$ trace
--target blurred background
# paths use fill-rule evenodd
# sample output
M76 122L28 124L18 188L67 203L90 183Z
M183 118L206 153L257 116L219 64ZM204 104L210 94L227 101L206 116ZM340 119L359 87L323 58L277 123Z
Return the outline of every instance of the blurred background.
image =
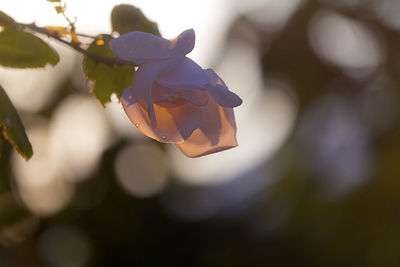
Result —
M141 8L145 15L157 23L164 38L173 38L188 27L196 30L196 47L190 56L204 68L212 67L244 101L236 110L239 148L196 159L185 158L173 145L162 145L142 136L128 120L116 98L104 110L89 92L81 66L82 57L67 47L51 42L62 56L57 67L38 70L0 69L0 82L19 111L34 149L34 157L27 163L8 145L1 146L0 174L0 266L60 266L64 267L107 266L400 266L400 113L400 0L224 0L180 1L128 0L124 2ZM111 29L109 19L111 10L120 1L67 0L67 14L77 17L77 32L92 34L109 33ZM67 25L46 1L13 0L0 2L0 9L21 22L35 22L39 25Z

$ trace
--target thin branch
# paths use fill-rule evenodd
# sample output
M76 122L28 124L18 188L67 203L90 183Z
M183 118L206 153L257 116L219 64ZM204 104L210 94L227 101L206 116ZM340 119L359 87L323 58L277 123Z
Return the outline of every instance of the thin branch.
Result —
M76 35L79 36L87 38L95 39L97 37L95 36L81 33L77 33L75 32Z
M15 27L26 28L38 33L43 34L62 43L67 45L75 50L80 53L90 58L96 62L105 64L110 65L119 65L119 66L123 65L136 66L135 64L129 61L126 61L116 57L114 58L108 58L97 55L90 52L82 48L79 43L75 43L65 40L56 33L58 32L49 31L48 29L36 26L34 23L26 24L15 22ZM78 34L82 36L86 35ZM85 37L90 37L89 35Z

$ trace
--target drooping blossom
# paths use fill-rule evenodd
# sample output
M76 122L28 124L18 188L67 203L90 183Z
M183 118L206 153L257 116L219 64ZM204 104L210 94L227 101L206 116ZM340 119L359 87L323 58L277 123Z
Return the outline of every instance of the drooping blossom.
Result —
M240 105L242 101L237 95L230 91L221 78L211 69L203 69L186 55L194 49L195 35L193 28L183 32L177 37L171 40L161 38L149 33L139 32L130 32L110 41L109 46L119 58L132 62L138 65L132 86L124 90L121 101L126 114L135 126L144 134L160 142L173 143L188 157L197 157L231 148L237 146L236 135L236 126L233 108Z

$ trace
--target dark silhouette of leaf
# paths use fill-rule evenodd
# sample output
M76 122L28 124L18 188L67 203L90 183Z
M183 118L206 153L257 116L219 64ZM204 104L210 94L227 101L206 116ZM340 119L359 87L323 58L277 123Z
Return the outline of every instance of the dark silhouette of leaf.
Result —
M0 85L0 125L3 131L4 137L15 147L19 154L27 160L29 160L33 154L32 147L26 134L24 127L18 114L15 108L2 87Z
M118 5L113 8L111 15L111 22L113 31L120 33L121 35L130 32L135 31L148 32L156 35L161 36L156 23L149 20L146 17L139 8L137 8L131 5Z

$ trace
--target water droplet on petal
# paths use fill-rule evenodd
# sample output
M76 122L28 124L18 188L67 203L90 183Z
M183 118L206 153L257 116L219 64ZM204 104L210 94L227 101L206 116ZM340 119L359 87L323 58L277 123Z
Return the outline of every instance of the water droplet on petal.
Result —
M162 136L161 137L162 141L164 141L168 138L164 135Z
M135 126L138 127L141 125L139 123L135 123Z

